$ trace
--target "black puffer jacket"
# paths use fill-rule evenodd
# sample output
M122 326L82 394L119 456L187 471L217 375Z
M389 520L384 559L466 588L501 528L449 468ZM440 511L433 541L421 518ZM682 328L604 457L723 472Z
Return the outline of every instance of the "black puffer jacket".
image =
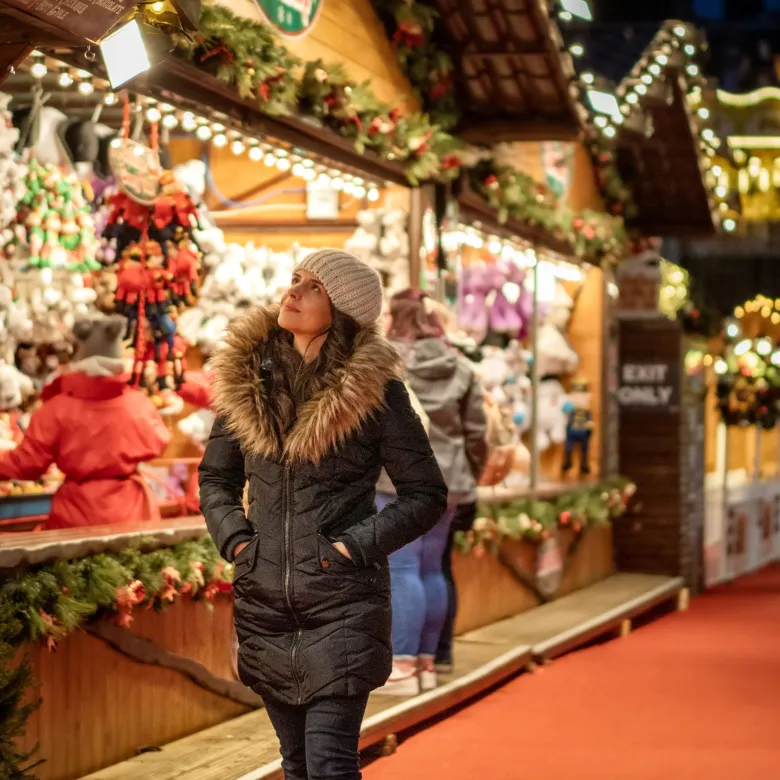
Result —
M365 329L359 334L354 352L341 376L303 405L291 432L279 443L270 420L265 392L264 344L280 335L276 309L258 309L233 324L225 346L215 356L212 367L217 418L200 469L201 506L210 532L224 557L229 557L238 541L250 540L234 562L235 617L239 643L239 674L244 683L259 693L292 704L329 696L355 696L383 685L391 669L391 614L387 555L426 532L438 521L446 505L447 492L424 430L400 379L401 369L397 353L376 330ZM396 486L398 499L377 514L374 487L382 465ZM249 483L249 511L246 517L241 496L247 479ZM331 542L342 541L350 552L351 561L336 551Z

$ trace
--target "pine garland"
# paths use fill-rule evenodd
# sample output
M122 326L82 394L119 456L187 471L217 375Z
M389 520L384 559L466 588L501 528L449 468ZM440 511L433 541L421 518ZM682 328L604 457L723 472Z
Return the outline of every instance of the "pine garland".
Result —
M637 487L629 481L621 478L590 488L575 491L563 495L552 501L543 501L535 499L523 499L506 504L484 505L479 508L478 515L470 531L455 533L455 546L463 553L472 553L480 558L487 551L497 554L503 541L507 540L522 541L537 544L550 537L555 528L570 529L578 535L588 527L605 525L624 514Z

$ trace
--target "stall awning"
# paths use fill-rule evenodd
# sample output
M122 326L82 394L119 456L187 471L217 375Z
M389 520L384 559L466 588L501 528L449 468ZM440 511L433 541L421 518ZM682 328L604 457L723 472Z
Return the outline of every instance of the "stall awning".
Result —
M459 134L469 142L491 144L506 141L535 140L572 140L578 136L584 118L571 84L574 74L573 60L565 49L556 22L550 18L546 0L431 0L440 15L440 27L457 69L459 98L463 113Z
M714 233L717 224L716 205L706 174L719 139L715 138L707 119L707 112L698 110L703 81L697 57L704 47L703 37L690 25L669 20L661 25L592 25L567 31L567 43L578 42L583 50L580 71L590 82L589 89L598 94L614 95L619 112L615 130L609 130L620 175L632 191L636 213L628 222L647 235L705 236Z

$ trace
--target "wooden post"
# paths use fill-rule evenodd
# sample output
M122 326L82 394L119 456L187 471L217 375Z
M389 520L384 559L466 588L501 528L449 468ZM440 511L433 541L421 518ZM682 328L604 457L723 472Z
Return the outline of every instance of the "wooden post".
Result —
M423 249L422 244L422 223L424 211L424 199L422 190L418 188L413 188L410 193L409 230L409 259L410 287L416 290L420 289L422 266L421 262Z
M540 455L538 449L538 393L540 377L539 372L538 334L539 328L539 301L538 297L539 279L539 260L537 257L533 272L533 297L532 320L532 355L531 378L532 383L531 412L531 457L529 479L529 485L532 492L537 488L540 464Z

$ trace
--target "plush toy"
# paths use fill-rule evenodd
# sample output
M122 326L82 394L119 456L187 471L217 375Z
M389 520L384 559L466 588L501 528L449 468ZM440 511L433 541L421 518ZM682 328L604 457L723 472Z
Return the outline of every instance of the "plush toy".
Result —
M537 390L537 412L538 416L537 435L537 445L540 452L547 450L552 444L563 444L566 439L567 416L565 411L567 398L562 385L555 379L545 379L539 383Z
M567 415L565 451L562 472L566 473L573 467L573 458L575 451L579 450L580 475L589 475L591 470L588 462L590 441L594 424L592 419L591 408L591 396L587 380L579 379L572 382L567 400L564 405L564 410Z
M35 393L32 381L15 367L4 363L0 363L0 452L15 448L23 437L24 419L21 410L22 405Z

